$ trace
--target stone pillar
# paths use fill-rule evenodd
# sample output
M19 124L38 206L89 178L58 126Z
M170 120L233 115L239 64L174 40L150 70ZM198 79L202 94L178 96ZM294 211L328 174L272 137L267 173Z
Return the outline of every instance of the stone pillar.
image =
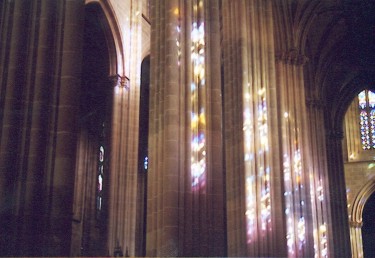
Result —
M138 159L138 129L139 103L139 85L136 84L137 80L131 81L125 76L117 76L117 81L115 84L113 96L111 144L110 174L109 213L109 238L108 236L109 251L112 256L116 248L121 249L123 253L127 252L130 255L135 255L136 223L136 214ZM136 66L140 66L139 62Z
M314 246L316 244L313 236L315 231L313 218L314 212L314 202L311 201L311 193L315 191L315 185L311 183L312 178L311 163L311 144L309 140L311 132L307 121L308 113L306 109L303 65L305 65L308 59L299 48L291 48L285 51L282 50L277 53L277 63L276 67L279 101L279 115L281 123L281 143L283 162L283 175L286 230L288 255L297 257L314 256L315 253Z
M22 142L20 148L21 157L19 170L20 174L17 184L17 197L18 201L17 208L17 217L23 224L18 233L20 236L17 241L21 246L16 250L22 250L25 255L40 255L43 251L43 246L34 243L41 243L43 240L45 222L48 218L44 212L42 217L40 211L47 209L46 208L47 197L45 195L44 180L45 172L44 168L46 159L46 144L48 129L46 125L49 120L49 105L51 100L53 65L51 65L53 52L53 42L51 39L54 35L54 17L49 14L56 11L54 2L50 2L44 1L40 2L34 1L30 10L31 15L29 44L27 48L29 53L26 70L28 70L23 95L23 113L24 117L22 123Z
M16 179L20 176L19 169L20 155L19 150L20 146L22 115L22 98L26 80L26 73L31 71L27 71L27 49L28 27L30 20L29 12L31 7L31 1L3 1L1 4L1 20L0 35L2 39L0 45L0 76L1 80L0 93L0 205L1 209L0 214L0 224L3 229L0 240L0 249L2 254L7 255L15 255L17 251L14 240L17 236L16 231L17 224L12 224L15 220L16 194Z
M206 70L207 86L208 84L206 105L207 109L207 168L207 195L205 196L207 201L207 212L200 214L207 219L203 223L206 228L208 236L205 245L201 247L202 249L201 255L214 256L227 256L227 246L226 209L225 189L226 185L225 171L224 150L223 118L222 101L222 78L220 73L222 65L221 34L221 23L220 19L221 13L221 7L219 1L213 0L208 0L205 2L206 14L206 41L207 61Z
M348 212L346 198L346 190L342 149L343 132L338 130L331 130L327 136L327 153L328 175L329 202L331 214L331 230L330 240L333 244L333 246L330 250L330 255L336 257L351 257L349 228L348 217Z
M185 175L179 165L180 156L183 155L184 141L180 131L181 121L185 116L180 110L183 103L181 93L182 85L178 85L179 77L176 40L177 36L178 15L173 12L180 7L178 0L168 1L150 1L152 26L151 33L151 71L150 100L149 155L148 203L146 252L146 256L175 256L182 255L181 240L181 229L183 225L182 215L183 207L179 206L179 200L184 201L180 194L183 190L179 178L183 179Z
M283 186L280 153L280 135L278 111L278 87L275 70L275 52L273 10L272 1L223 1L222 7L223 45L224 100L225 122L225 157L227 201L228 256L286 256L285 219L283 204Z
M56 39L56 46L54 55L56 59L54 70L53 93L51 106L52 110L50 118L49 128L47 169L48 173L45 178L48 191L48 211L47 231L44 242L46 250L44 255L51 256L70 256L71 236L72 208L74 189L77 136L77 115L79 108L79 97L81 69L81 40L83 33L83 15L84 0L61 0L57 2Z
M362 222L352 221L350 221L350 237L352 257L363 257L363 247L362 236L362 232L361 227L362 229L363 223Z
M315 245L315 254L323 257L330 254L330 251L333 246L331 241L332 237L331 227L330 206L329 204L330 200L328 194L328 174L326 152L326 135L322 133L325 129L324 122L324 111L325 105L318 97L310 96L307 100L308 129L309 133L310 153L310 189L315 193L312 197L312 207L311 222L315 233L313 234Z
M221 125L222 126L220 61L219 6L218 1L154 1L150 2L152 15L151 52L150 122L149 133L149 158L146 256L226 256L225 230L224 174L222 162L223 152Z

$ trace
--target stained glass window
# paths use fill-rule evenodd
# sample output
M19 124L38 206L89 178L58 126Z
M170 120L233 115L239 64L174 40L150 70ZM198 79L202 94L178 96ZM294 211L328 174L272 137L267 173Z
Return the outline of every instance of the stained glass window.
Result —
M105 161L104 152L104 146L100 145L99 150L98 168L97 185L97 210L99 213L102 209L103 203L103 185L104 167L104 159Z
M359 105L360 113L360 128L362 147L365 150L371 149L375 149L375 93L368 90L364 90L358 94Z

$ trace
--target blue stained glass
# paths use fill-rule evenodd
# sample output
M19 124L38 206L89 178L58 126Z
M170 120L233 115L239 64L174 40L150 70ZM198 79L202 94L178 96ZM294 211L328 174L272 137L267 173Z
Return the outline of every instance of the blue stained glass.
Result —
M366 92L364 91L360 92L358 95L359 103L359 107L362 109L366 108Z
M368 102L370 107L373 108L375 107L375 93L371 92L373 91L368 91Z
M367 111L363 110L360 113L361 134L361 136L363 149L369 149L370 145L370 137L368 117Z
M371 149L371 148L375 149L375 93L368 90L364 90L358 94L359 107L361 111L360 114L360 129L362 145L362 149Z
M370 113L370 120L371 128L370 126L371 132L372 148L375 148L375 109L372 109Z

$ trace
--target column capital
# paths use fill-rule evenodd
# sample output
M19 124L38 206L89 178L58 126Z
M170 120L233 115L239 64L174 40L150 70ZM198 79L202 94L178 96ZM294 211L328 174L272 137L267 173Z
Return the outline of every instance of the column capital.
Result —
M349 224L351 228L362 228L363 224L363 222L361 221L349 221Z
M305 64L309 61L309 58L306 56L300 53L301 52L299 49L295 48L291 48L291 49L285 51L281 51L276 54L276 59L278 62L282 62L288 64L299 66L301 66Z
M128 77L119 75L120 74L116 74L116 75L109 76L109 80L112 84L113 87L121 87L127 89L131 88L130 87L130 81Z

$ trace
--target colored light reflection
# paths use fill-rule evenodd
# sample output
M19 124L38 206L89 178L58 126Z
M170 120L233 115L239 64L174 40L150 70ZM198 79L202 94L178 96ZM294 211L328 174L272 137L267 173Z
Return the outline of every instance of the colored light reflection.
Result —
M303 197L304 188L302 174L302 161L300 149L296 149L291 157L288 154L284 154L283 166L284 178L284 186L285 190L284 194L285 200L285 212L287 220L287 236L286 234L288 252L290 257L299 256L296 254L303 250L306 239L306 224L304 214L304 209L305 201Z
M203 1L198 1L193 4L193 20L191 34L191 54L190 56L191 60L192 82L190 87L191 103L191 171L192 189L195 190L204 186L206 178L206 139L205 135L206 127L206 118L204 106L205 104L205 50L205 32L203 18Z
M271 230L271 202L270 179L270 168L268 162L268 153L269 147L268 136L266 89L261 87L257 90L252 89L250 82L243 87L243 101L244 105L243 120L244 154L245 173L246 179L245 187L246 191L246 212L245 212L247 227L247 243L252 243L259 234L263 235L264 232ZM254 109L254 102L257 104ZM252 94L254 90L257 94Z

